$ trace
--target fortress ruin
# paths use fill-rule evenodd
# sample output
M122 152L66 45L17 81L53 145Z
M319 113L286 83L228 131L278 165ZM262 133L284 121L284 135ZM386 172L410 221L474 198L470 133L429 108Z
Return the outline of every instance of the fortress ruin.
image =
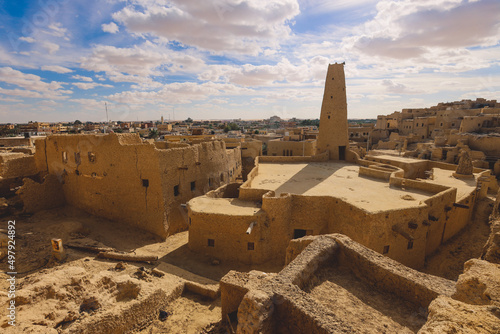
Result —
M398 156L378 152L361 156L350 147L344 72L344 64L330 64L327 73L317 141L294 134L312 145L302 147L302 156L270 144L271 155L262 156L262 141L198 136L189 141L145 141L136 134L53 135L43 138L19 140L24 146L0 151L0 214L16 221L19 247L18 288L15 298L18 321L16 328L7 325L8 308L0 308L0 327L7 333L297 333L500 333L500 196L496 179L464 150L461 167L447 162ZM456 257L459 268L449 278L441 267L431 276L428 260L445 262ZM8 236L1 230L0 235L0 257L5 265ZM0 272L0 291L7 291L7 275ZM10 303L6 294L0 294L0 305Z

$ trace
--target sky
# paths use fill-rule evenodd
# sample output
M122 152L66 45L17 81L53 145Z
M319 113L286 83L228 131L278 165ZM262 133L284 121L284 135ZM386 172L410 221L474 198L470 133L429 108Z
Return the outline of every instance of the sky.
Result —
M31 121L106 121L106 103L109 119L114 121L157 120L162 116L167 120L202 119L261 119L276 115L282 118L319 118L328 63L345 62L348 118L371 118L406 108L430 107L436 103L481 97L500 100L500 0L256 0L125 0L0 0L0 123L19 123Z

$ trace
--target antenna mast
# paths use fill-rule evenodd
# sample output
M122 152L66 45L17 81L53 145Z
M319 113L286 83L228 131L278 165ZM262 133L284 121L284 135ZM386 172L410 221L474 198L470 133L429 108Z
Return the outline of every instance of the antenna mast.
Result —
M108 111L107 106L107 102L105 102L105 106L106 114L107 122L109 125Z

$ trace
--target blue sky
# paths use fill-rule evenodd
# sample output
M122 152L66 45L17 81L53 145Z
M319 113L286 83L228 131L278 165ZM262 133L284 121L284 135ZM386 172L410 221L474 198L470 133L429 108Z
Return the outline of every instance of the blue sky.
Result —
M371 118L405 108L430 106L442 102L481 97L500 100L500 0L302 0L220 0L210 1L180 0L100 0L60 0L14 1L0 0L0 123L36 121L105 121L104 102L108 104L110 120L131 120L174 119L258 119L277 115L283 118L319 118L324 80L328 63L345 62L349 118Z

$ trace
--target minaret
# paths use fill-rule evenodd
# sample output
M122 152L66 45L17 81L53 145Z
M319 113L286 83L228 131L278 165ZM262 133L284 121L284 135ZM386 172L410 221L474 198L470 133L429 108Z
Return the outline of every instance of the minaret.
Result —
M321 111L319 133L317 141L317 152L322 153L328 150L330 160L345 160L347 151L349 148L347 110L345 84L344 63L336 64L329 64L328 70L326 78L324 94Z

